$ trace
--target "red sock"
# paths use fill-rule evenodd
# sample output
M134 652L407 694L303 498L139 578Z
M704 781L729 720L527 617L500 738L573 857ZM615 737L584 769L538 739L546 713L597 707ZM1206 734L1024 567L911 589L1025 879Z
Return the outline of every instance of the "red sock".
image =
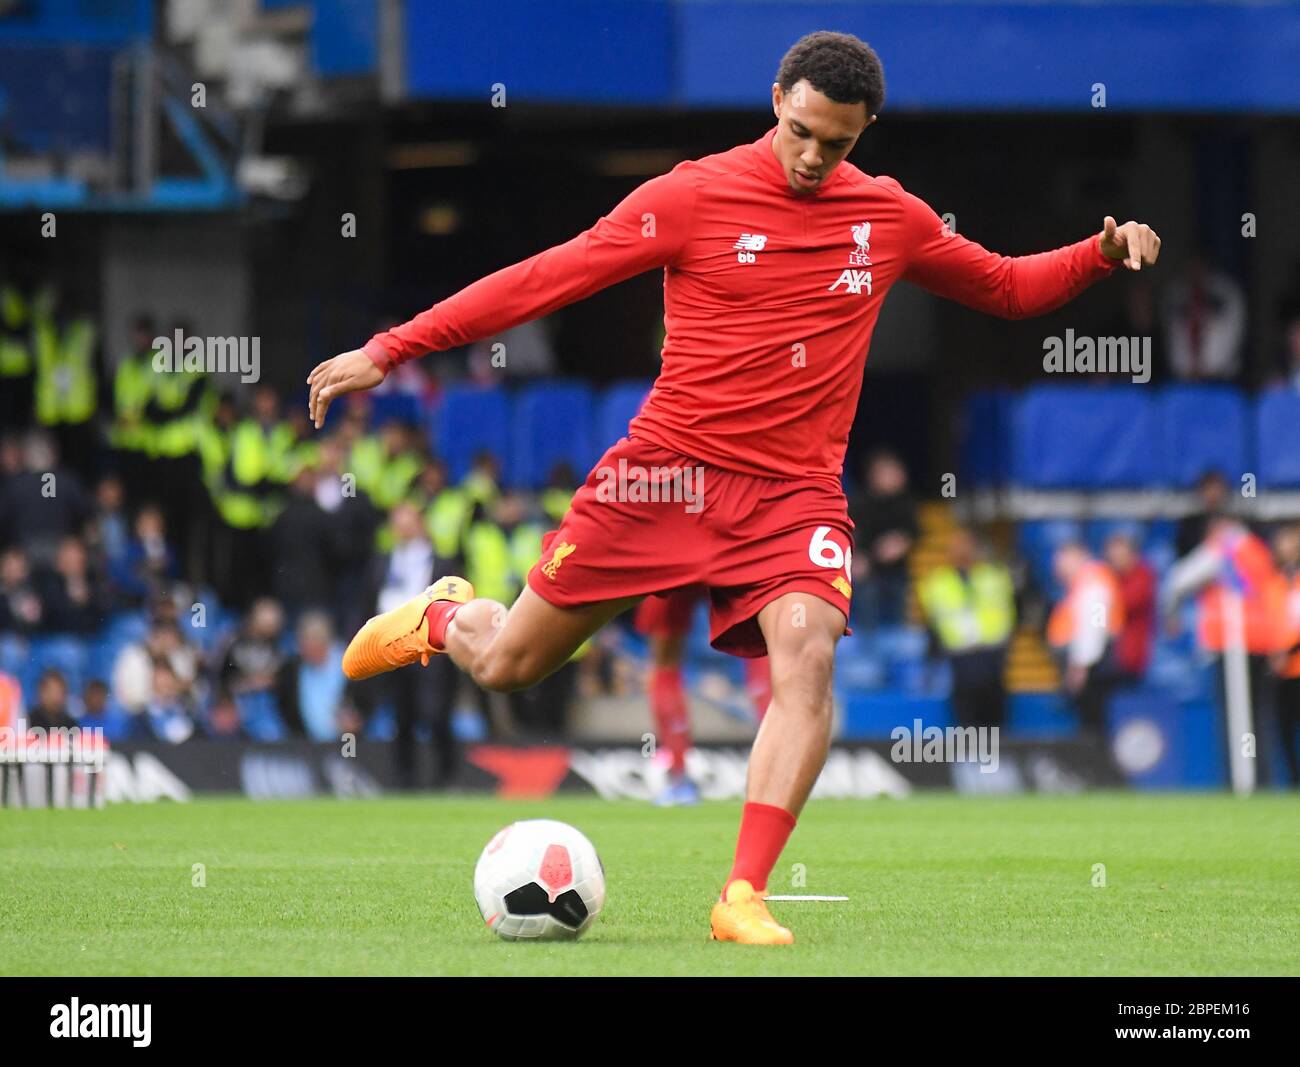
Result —
M455 615L465 604L448 601L433 601L426 610L425 617L429 624L428 637L429 643L435 648L441 650L445 648L446 632L447 626Z
M731 882L740 879L746 880L757 890L765 890L771 872L796 824L796 816L779 807L760 803L747 802L744 806L733 867L723 890L724 895Z
M648 695L660 742L671 755L671 772L676 775L684 774L686 765L686 754L690 746L691 739L687 705L680 668L674 667L652 668L648 678Z
M770 660L765 656L760 658L748 658L744 660L745 670L745 686L753 704L757 719L761 724L771 701L771 683Z

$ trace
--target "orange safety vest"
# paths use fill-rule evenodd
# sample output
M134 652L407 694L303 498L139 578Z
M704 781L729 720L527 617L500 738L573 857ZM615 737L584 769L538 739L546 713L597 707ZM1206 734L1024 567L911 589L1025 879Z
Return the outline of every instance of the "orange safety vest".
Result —
M16 723L17 716L21 705L21 689L17 680L9 675L0 672L0 728L13 727Z
M1094 584L1100 583L1107 588L1107 631L1113 639L1123 627L1123 609L1119 586L1110 568L1104 563L1093 561L1083 566L1075 576L1064 598L1058 603L1050 614L1047 629L1048 644L1059 648L1070 644L1082 622L1078 617L1082 610L1085 591Z
M1226 563L1236 575L1237 593L1241 595L1246 651L1251 654L1272 654L1286 647L1286 579L1276 570L1269 547L1256 536L1247 532L1229 537L1224 545ZM1199 597L1198 642L1203 649L1221 653L1225 648L1226 598L1233 590L1226 582L1220 581L1209 585Z

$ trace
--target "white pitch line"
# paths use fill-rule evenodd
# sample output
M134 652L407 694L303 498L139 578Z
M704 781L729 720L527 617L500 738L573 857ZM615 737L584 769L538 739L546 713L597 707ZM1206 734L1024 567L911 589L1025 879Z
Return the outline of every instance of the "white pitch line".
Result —
M800 901L844 902L850 899L846 896L814 895L767 895L764 899L770 901L790 902Z

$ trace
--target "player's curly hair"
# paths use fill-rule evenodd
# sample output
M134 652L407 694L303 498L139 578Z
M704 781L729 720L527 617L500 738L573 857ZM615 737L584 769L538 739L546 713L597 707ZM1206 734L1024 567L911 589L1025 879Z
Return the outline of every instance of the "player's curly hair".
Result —
M878 115L884 103L885 91L883 69L879 58L872 48L855 36L838 32L818 31L803 36L787 51L780 64L776 79L783 91L789 91L800 79L806 79L813 88L837 103L864 102L869 115Z

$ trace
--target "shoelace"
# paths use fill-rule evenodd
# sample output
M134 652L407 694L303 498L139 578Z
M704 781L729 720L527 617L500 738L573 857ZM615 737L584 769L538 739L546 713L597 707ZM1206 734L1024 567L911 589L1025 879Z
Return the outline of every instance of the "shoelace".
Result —
M398 662L405 654L416 653L420 655L421 665L427 667L429 660L429 644L420 632L416 630L392 641L384 648L385 658L389 658L389 651L394 651L399 654L388 660L394 663Z

